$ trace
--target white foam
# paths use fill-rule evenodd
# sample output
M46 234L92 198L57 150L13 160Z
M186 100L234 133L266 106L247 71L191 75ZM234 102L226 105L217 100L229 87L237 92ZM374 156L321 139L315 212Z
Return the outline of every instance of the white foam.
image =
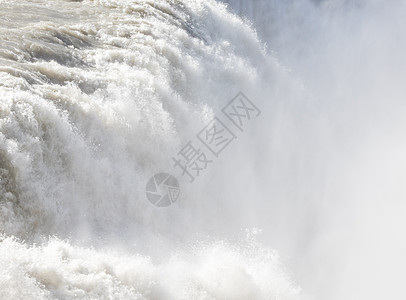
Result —
M287 278L274 253L266 247L248 248L239 243L226 243L224 238L243 227L238 218L230 219L229 231L215 224L227 222L221 212L222 203L205 192L205 184L215 189L222 175L215 170L196 184L182 187L183 199L166 210L158 210L147 201L144 192L146 182L155 172L173 170L171 158L224 105L241 90L251 95L258 95L268 73L275 75L285 73L265 51L254 32L237 17L227 12L224 6L214 1L128 1L102 0L77 2L69 1L36 1L22 2L2 1L0 28L2 43L0 47L0 181L0 230L5 235L0 244L0 299L15 299L296 299L298 291ZM215 242L197 242L210 235Z

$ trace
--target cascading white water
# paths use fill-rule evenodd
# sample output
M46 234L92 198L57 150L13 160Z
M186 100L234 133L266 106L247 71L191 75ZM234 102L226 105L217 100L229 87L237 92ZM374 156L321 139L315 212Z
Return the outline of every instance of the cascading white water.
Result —
M46 1L42 0L18 1L0 0L0 240L0 299L397 299L405 298L402 286L405 242L402 231L405 206L405 85L405 4L400 0L389 3L376 0L342 1L278 0L228 1L230 9L253 20L249 26L217 1L123 0ZM200 131L241 90L262 112L243 132L235 131L237 138L194 183L189 183L173 165L172 157ZM172 172L181 182L182 197L169 208L157 208L149 203L145 194L146 182L157 172Z
M0 1L0 231L0 299L297 299L298 291L285 274L276 252L258 243L250 223L242 218L246 204L229 193L232 186L251 175L254 156L241 161L254 146L247 143L256 141L251 131L271 117L270 113L252 126L233 148L195 183L182 185L182 198L170 207L163 209L152 206L145 197L145 184L154 173L162 171L174 172L171 158L231 99L241 90L267 113L270 82L275 90L294 85L285 80L286 73L266 52L251 29L216 1L123 1L117 0L53 1L35 0L30 1ZM229 171L239 161L240 177Z

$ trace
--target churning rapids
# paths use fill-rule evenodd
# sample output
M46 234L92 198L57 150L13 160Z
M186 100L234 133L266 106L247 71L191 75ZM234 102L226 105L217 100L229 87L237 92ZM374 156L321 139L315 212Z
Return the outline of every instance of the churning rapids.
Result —
M214 0L26 0L22 1L0 0L0 299L228 299L237 300L276 299L404 299L405 240L404 235L406 148L406 103L405 99L406 7L405 1L273 0L229 0L227 5ZM191 184L173 165L173 157L239 93L243 92L261 111L261 115L236 134L236 140ZM181 196L171 207L156 208L145 197L146 182L157 172L173 173L181 183Z
M213 198L204 189L222 192L220 183L234 185L233 180L224 181L215 169L198 183L182 189L183 199L168 209L156 209L145 198L145 183L154 172L170 170L172 156L192 134L214 116L216 110L241 90L253 97L260 88L260 77L277 65L269 59L253 31L237 17L227 12L225 6L213 1L5 1L1 0L0 8L0 229L3 235L0 244L0 299L290 299L298 293L285 275L275 251L264 248L251 239L252 231L241 241L224 238L231 233L221 221L227 213L221 212L221 200Z

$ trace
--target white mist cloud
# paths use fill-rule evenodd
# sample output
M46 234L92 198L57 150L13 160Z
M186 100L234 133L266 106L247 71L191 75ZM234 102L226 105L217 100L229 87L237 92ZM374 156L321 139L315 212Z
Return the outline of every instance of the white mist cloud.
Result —
M277 99L270 104L265 128L261 133L262 154L257 176L261 181L260 188L266 196L257 202L268 200L267 204L256 210L256 218L268 234L270 241L290 254L294 271L305 290L319 299L403 299L405 295L401 280L405 265L404 252L406 245L403 229L405 225L406 167L406 143L404 138L406 130L406 87L404 83L406 78L406 36L402 33L406 27L406 3L402 1L304 1L228 1L233 8L250 19L268 48L290 72L290 76L303 82L305 93L294 98L291 91L280 92Z

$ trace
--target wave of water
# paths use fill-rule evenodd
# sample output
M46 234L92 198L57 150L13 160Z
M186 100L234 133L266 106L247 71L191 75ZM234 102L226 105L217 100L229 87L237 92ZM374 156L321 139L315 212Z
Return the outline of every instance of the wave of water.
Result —
M272 57L268 56L253 30L216 1L121 1L117 0L51 1L1 1L0 5L0 227L0 299L296 299L298 290L290 281L275 251L261 245L241 230L252 225L242 219L242 207L250 205L234 197L232 187L252 174L253 157L248 157L247 151L255 149L256 138L248 132L224 158L196 183L182 187L183 198L167 209L156 209L145 198L145 185L150 176L159 171L173 170L171 157L237 93L242 90L266 112L270 93L264 93L287 75ZM224 171L246 156L247 162L240 161L241 177ZM259 196L252 185L253 198Z
M403 235L405 203L405 90L406 66L403 57L406 49L404 1L278 0L226 1L229 7L216 1L135 0L23 1L0 0L0 299L361 299L404 298L403 281L405 239ZM236 139L192 184L174 167L172 158L214 118L223 116L222 108L241 91L262 111L242 132L235 129ZM145 192L147 181L158 172L171 172L181 183L181 198L168 208L157 208L148 201Z

